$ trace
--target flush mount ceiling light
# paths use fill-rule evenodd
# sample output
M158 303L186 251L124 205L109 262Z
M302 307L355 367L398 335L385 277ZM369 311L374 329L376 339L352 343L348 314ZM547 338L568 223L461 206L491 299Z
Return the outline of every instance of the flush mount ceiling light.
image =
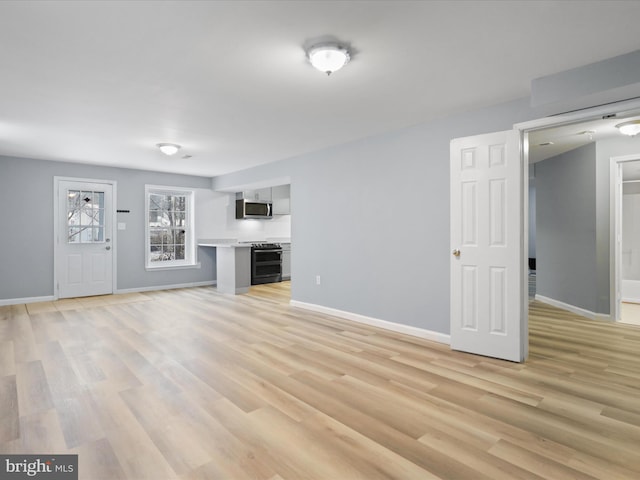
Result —
M337 43L329 42L331 43L324 43L312 46L308 49L307 54L309 61L313 67L329 75L345 66L350 61L350 53L347 48Z
M589 141L593 141L596 131L594 130L587 130L579 133L579 135L584 135L588 137Z
M630 121L624 122L615 126L615 127L619 129L620 133L630 136L634 136L640 133L640 120L634 120Z
M177 144L167 143L158 143L157 146L160 150L163 153L168 156L171 156L175 154L181 147L181 146Z

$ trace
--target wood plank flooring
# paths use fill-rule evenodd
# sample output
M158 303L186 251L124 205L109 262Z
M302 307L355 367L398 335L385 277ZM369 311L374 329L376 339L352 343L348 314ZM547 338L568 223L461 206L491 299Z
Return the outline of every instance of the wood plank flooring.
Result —
M595 322L534 302L530 311L530 359L522 365L451 351L447 346L290 307L288 282L255 287L245 296L222 295L209 287L0 308L0 453L78 453L81 479L231 479L297 480L308 479L625 479L640 479L640 327Z

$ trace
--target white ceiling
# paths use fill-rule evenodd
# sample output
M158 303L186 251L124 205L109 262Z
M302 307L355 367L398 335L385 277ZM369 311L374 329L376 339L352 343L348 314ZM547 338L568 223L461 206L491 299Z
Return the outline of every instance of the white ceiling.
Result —
M615 126L626 121L640 119L636 114L631 116L606 119L599 119L548 128L535 131L529 133L529 163L535 163L547 159L590 143L610 138L618 138L622 140L628 138L621 134Z
M640 19L640 1L491 1L340 1L140 1L136 2L64 1L0 1L0 154L213 176L296 155L475 108L527 96L532 79L638 49L637 25ZM328 34L350 44L355 51L351 64L329 77L313 69L305 60L303 46ZM172 158L163 157L154 146L161 141L183 144L181 154Z

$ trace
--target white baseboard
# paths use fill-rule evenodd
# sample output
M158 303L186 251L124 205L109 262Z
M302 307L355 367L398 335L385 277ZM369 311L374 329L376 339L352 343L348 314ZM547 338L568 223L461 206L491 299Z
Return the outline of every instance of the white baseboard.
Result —
M399 324L354 313L314 304L291 300L290 305L300 308L330 315L356 322L408 335L449 345L450 343L450 335L411 326Z
M537 294L535 296L535 300L562 309L566 310L571 312L588 318L594 320L602 320L606 319L608 322L610 319L608 315L601 314L597 314L591 311L550 298Z
M211 281L195 282L180 284L142 287L127 289L117 289L113 294L119 294L152 291L185 288L216 285L216 280ZM35 303L58 300L55 296L51 295L52 296L29 297L10 299L0 299L0 306L4 306L22 304Z
M640 298L622 297L621 301L625 303L629 303L640 304Z
M50 301L54 301L55 297L53 295L49 296L29 297L11 299L0 299L0 306L4 306L21 304L36 303Z
M612 315L596 313L595 316L595 320L609 322L613 322L617 321L612 317Z
M174 289L195 287L208 286L216 285L216 280L211 281L195 282L186 283L182 284L164 285L157 286L139 287L127 289L118 289L113 293L117 294L132 293L154 291Z

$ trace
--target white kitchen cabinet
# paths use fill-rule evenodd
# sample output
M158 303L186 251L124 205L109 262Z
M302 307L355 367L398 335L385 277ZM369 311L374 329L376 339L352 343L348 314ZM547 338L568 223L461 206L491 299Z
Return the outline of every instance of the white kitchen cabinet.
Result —
M273 215L290 215L290 185L282 185L273 187L272 188Z
M245 190L243 193L243 198L250 200L259 201L272 201L272 190L269 186L269 188L265 188L252 190Z
M282 243L282 280L291 280L291 243Z

